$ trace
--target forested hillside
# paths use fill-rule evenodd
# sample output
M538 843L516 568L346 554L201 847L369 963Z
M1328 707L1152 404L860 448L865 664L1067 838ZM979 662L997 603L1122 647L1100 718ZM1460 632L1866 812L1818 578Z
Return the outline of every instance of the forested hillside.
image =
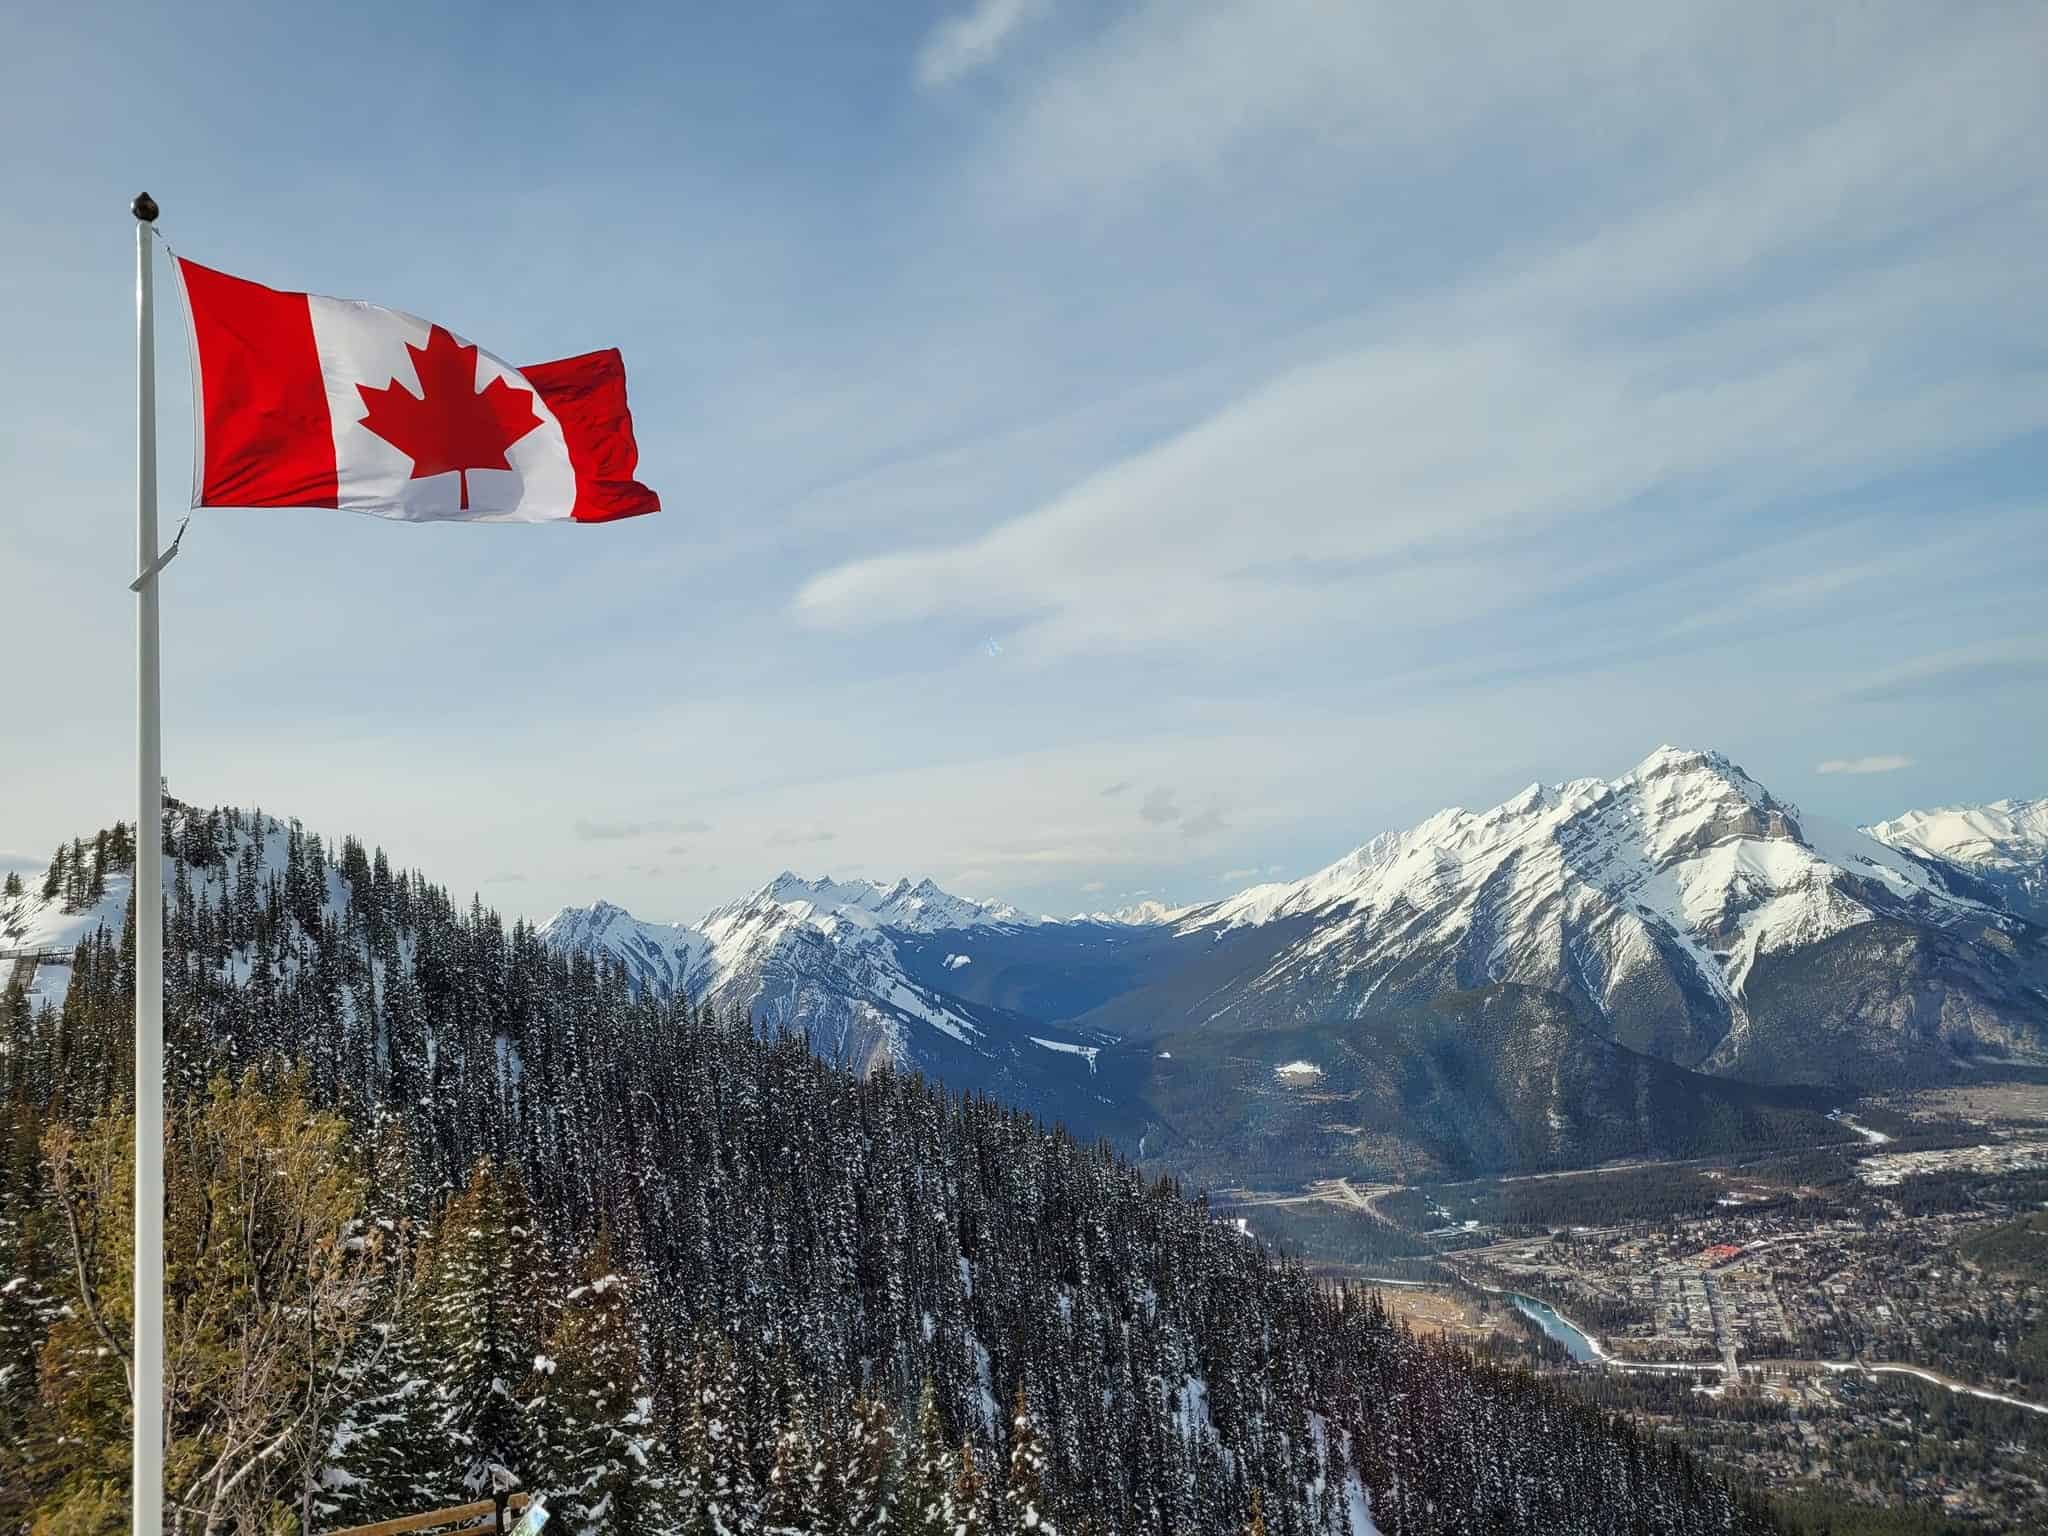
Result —
M857 1078L735 1016L636 999L621 978L344 841L338 848L252 813L172 808L168 927L171 1483L184 1530L323 1529L460 1498L500 1462L550 1499L568 1530L1274 1532L1722 1532L1772 1529L1764 1514L1670 1449L1533 1381L1405 1333L1370 1299L1329 1289L1275 1260L1176 1188L1009 1109L887 1073ZM0 1186L0 1521L52 1534L125 1529L124 1334L132 925L85 938L60 1006L37 1006L19 985L0 1004L0 1075L8 1126Z

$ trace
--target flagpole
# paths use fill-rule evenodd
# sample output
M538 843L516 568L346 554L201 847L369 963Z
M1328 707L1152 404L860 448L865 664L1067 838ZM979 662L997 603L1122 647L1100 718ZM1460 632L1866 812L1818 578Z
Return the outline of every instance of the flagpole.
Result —
M138 814L135 843L136 965L134 1257L132 1507L132 1536L163 1536L163 1308L164 1142L161 732L159 630L154 333L152 303L153 225L160 209L146 192L131 203L136 222L137 374L137 678Z

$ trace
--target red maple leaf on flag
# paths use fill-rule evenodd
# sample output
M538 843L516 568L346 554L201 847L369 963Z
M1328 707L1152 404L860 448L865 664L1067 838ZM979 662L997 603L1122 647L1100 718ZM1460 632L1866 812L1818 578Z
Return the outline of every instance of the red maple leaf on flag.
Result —
M475 387L478 347L461 344L444 328L433 324L425 349L407 344L423 394L416 396L394 377L387 387L356 386L369 412L359 423L413 459L411 478L419 479L454 471L460 475L460 508L469 509L467 474L472 469L511 469L504 451L543 423L532 407L533 395L496 377L480 392Z

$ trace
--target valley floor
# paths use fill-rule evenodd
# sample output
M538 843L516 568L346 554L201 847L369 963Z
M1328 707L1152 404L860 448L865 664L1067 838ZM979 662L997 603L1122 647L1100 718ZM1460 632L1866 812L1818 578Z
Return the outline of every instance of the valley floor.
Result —
M1293 1191L1219 1191L1211 1204L1336 1278L1380 1284L1388 1306L1419 1332L1442 1332L1488 1352L1526 1355L1604 1405L1638 1413L1774 1492L1925 1511L1929 1529L2035 1530L2048 1500L2048 1086L1998 1085L1865 1101L1840 1117L1863 1137L1853 1146L1760 1158L1640 1164L1417 1187L1330 1179ZM1526 1309L1509 1299L1518 1293L1548 1305Z

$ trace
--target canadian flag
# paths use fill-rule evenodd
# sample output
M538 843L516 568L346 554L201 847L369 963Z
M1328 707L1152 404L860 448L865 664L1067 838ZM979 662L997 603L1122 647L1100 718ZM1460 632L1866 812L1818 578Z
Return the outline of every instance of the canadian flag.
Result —
M378 305L269 288L177 258L176 265L193 341L196 430L193 506L338 508L405 520L604 522L659 510L656 493L634 479L637 458L622 358L614 349L517 369L437 325Z

